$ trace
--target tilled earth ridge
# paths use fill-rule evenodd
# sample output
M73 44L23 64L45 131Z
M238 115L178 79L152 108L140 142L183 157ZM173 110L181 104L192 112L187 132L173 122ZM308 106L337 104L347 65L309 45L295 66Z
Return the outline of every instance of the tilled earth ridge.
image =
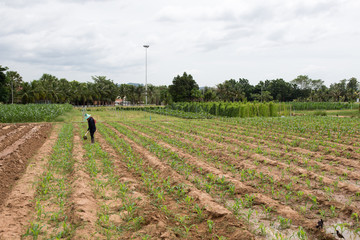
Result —
M46 123L44 124L27 124L15 125L15 128L21 128L21 130L17 131L23 134L18 134L14 133L13 136L10 136L1 142L2 149L3 149L0 153L0 206L2 205L9 194L14 183L19 179L24 172L27 166L28 161L37 151L44 143L48 136L51 129L51 124ZM3 126L2 130L7 127Z

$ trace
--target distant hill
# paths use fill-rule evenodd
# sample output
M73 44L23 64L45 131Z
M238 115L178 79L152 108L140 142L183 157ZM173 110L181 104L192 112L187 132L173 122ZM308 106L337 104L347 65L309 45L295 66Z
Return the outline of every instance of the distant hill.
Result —
M134 83L127 83L128 85L132 85L137 87L138 86L142 85L144 84Z

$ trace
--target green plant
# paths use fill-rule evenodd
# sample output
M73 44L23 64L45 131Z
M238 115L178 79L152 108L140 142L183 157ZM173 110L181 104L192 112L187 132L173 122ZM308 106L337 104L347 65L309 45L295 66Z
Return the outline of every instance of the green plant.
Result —
M266 234L266 228L264 224L265 223L260 223L259 228L258 226L258 230L261 232L259 234L262 236L266 236L267 232Z
M204 216L203 215L203 208L201 207L197 204L194 206L194 209L197 215L198 220L201 221L202 221Z
M246 214L246 219L248 224L250 224L250 222L251 216L254 211L253 209L252 211L251 207Z
M223 236L219 236L217 235L215 236L219 239L217 240L226 240L227 238Z
M270 219L271 217L271 213L273 209L271 208L273 207L266 207L266 205L262 205L262 206L264 210L265 215L265 219Z
M34 240L38 239L39 234L41 233L41 229L44 227L42 226L41 225L37 223L31 222L30 227L27 229L26 233L21 237L32 236Z
M282 233L276 232L275 234L276 240L284 240L287 238L281 234Z
M213 232L214 224L215 223L211 220L207 220L208 230L210 234Z
M284 218L280 216L278 216L278 219L280 224L279 228L281 229L285 229L289 228L292 222L292 220L290 219Z
M321 210L320 208L319 213L321 217L321 218L325 218L326 212L325 214L325 210Z
M308 238L306 233L304 229L300 226L298 232L297 230L297 235L300 240L307 240Z
M319 208L318 207L318 202L316 196L311 196L311 198L312 206L310 208L311 210Z
M255 197L256 196L252 195L245 194L243 203L243 207L246 207L251 208L253 205Z
M194 228L199 228L194 224L193 224L188 227L184 225L183 226L185 230L185 232L186 234L185 233L186 237L188 236L191 229L191 228L196 227Z
M190 206L193 202L194 200L191 196L187 195L184 199L184 201L186 204L186 205Z
M359 223L359 214L357 213L352 213L351 217L355 220L358 225Z
M330 209L331 213L331 217L335 217L339 214L337 214L335 206L332 206L331 204Z
M242 200L237 198L236 198L234 203L232 207L232 210L235 215L238 215L239 214L239 210L240 210L242 204Z
M185 215L184 216L176 215L176 217L175 217L178 222L182 224L185 224L186 221L190 219L189 216Z
M150 240L151 238L151 236L147 234L143 236L140 238L143 240Z
M235 193L235 185L231 184L228 186L228 191L231 196L233 196Z

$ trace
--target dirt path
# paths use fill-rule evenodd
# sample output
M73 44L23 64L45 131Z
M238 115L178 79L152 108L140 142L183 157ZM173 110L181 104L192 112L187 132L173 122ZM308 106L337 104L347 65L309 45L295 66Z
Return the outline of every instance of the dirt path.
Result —
M73 157L75 160L72 186L73 192L70 198L70 202L72 202L72 206L73 220L76 225L81 226L77 228L72 239L88 239L97 238L101 237L96 233L96 222L97 218L96 214L98 209L98 205L91 187L91 179L89 175L85 170L85 161L83 157L85 153L84 149L83 149L78 127L75 127L76 131L74 132L74 136Z
M20 239L20 237L26 230L26 228L30 221L34 210L34 205L33 201L36 189L33 186L44 170L47 162L46 158L51 154L52 148L56 141L59 128L57 124L52 130L50 137L48 137L37 153L32 159L25 172L17 182L10 194L6 200L0 211L0 239Z

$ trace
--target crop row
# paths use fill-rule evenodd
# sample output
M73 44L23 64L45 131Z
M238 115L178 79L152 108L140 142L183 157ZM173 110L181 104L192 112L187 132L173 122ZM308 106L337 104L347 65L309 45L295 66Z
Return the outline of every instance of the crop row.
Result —
M162 115L177 117L187 119L209 119L214 117L214 116L210 114L203 111L199 112L186 112L181 110L177 110L165 108L160 108L156 109L146 109L145 111Z
M288 110L285 106L285 104L273 103L274 102L264 103L260 103L256 102L252 103L232 102L190 102L192 103L184 102L174 103L166 107L175 110L180 110L186 112L190 112L199 113L204 112L215 116L230 117L238 117L242 118L251 117L275 117L279 115L279 110L282 110L286 112L285 114L288 114Z
M55 118L72 109L72 106L69 104L29 104L25 105L19 104L12 104L10 105L0 104L0 122L8 123L21 122L41 122L45 121L46 122L54 120Z
M159 177L164 175L164 170L159 170L144 160L143 156L132 147L123 137L119 137L113 130L105 126L99 125L100 132L104 135L106 139L123 158L122 160L126 163L128 170L133 172L140 176L142 184L146 189L152 201L152 205L158 208L159 212L164 214L169 220L168 225L175 237L187 237L191 236L197 238L197 231L206 231L205 234L220 239L226 239L217 231L215 231L214 226L221 228L221 223L216 220L211 219L211 215L200 201L188 194L191 191L188 185L180 181L175 180L170 173L165 177ZM128 137L132 135L125 134Z
M320 181L321 184L315 184L321 189L326 190L326 195L334 195L334 186L339 192L339 187L350 186L345 182L350 182L351 179L357 180L358 176L339 168L340 174L334 178L338 173L330 171L328 173L328 167L321 162L321 159L315 161L305 158L305 156L299 156L290 152L278 150L274 149L274 146L267 149L262 146L254 144L255 140L251 138L248 143L244 139L238 140L235 138L240 135L231 135L232 138L226 137L227 133L222 132L222 135L211 135L205 132L199 133L199 128L191 127L183 127L179 133L173 131L169 134L172 136L180 135L188 139L188 142L192 143L193 146L187 146L182 148L188 149L203 150L209 154L216 157L216 159L220 158L225 159L229 158L229 154L233 156L234 161L240 158L241 160L241 155L252 158L259 159L254 161L249 161L249 163L255 167L259 168L259 164L267 168L271 167L271 164L276 164L285 169L290 166L296 174L312 176L313 179ZM356 194L360 194L358 190L351 190L345 195L352 194L348 197L353 198ZM191 131L195 130L199 136L191 134L182 134L182 132ZM215 154L217 149L226 149L223 153ZM184 145L184 139L181 139L180 143ZM175 128L179 129L179 124L176 124ZM239 147L244 150L239 152ZM294 164L299 166L294 169ZM170 131L166 127L164 131ZM356 184L354 181L349 185ZM336 169L339 167L331 166ZM155 126L157 129L159 126Z
M182 128L180 124L176 124L171 127L181 131L190 131L195 134L199 133L207 139L211 139L220 143L225 142L230 144L235 142L245 150L248 148L254 148L254 152L263 154L264 155L270 155L278 160L282 160L285 162L295 161L294 162L311 171L320 171L324 170L328 171L327 168L331 167L330 173L335 172L344 178L357 175L352 173L353 169L358 167L358 163L352 160L357 158L356 154L348 151L345 152L338 148L321 147L317 140L303 139L296 137L289 137L289 135L284 135L280 133L274 134L270 134L260 130L244 128L235 126L230 128L225 125L220 125L210 124L206 127L199 124L193 125L189 127L185 125ZM348 169L339 169L339 163L348 165ZM343 154L346 158L341 157ZM353 179L357 180L358 176ZM166 125L171 125L170 123Z
M34 240L39 236L47 236L47 238L65 238L71 236L75 228L71 221L69 205L69 196L71 189L69 182L70 174L73 170L74 161L72 157L72 152L73 144L72 140L73 134L73 126L70 124L66 124L62 128L59 134L58 140L53 148L53 152L48 163L48 170L43 173L39 181L37 182L35 204L35 211L36 215L29 225L23 237L32 236Z
M251 226L255 221L257 226L261 225L262 229L252 229L254 233L263 234L282 234L272 227L276 225L275 220L281 225L285 222L289 224L291 220L286 217L281 216L282 210L289 208L282 206L278 204L272 205L266 201L267 197L256 194L249 193L261 192L262 185L254 186L257 189L252 189L252 187L243 187L239 181L227 176L227 174L222 175L220 171L210 170L205 165L199 166L194 159L193 161L186 160L186 155L178 155L181 153L174 153L166 147L165 148L152 140L147 136L142 136L136 133L133 140L145 146L160 158L167 161L168 165L184 176L201 190L209 193L221 203L232 211ZM250 169L241 172L244 181L254 182L255 178L259 173ZM266 227L260 224L256 219L260 216L268 215L268 211L273 211L270 223L271 226ZM113 124L118 130L128 134L133 131L115 124ZM265 174L260 173L265 183L267 182ZM249 194L240 194L242 191L248 191ZM258 205L253 209L255 201ZM180 146L175 144L176 147L180 149ZM295 222L299 222L298 219L294 219ZM278 212L277 218L275 212ZM144 128L140 127L144 132ZM272 183L275 182L271 179ZM245 209L250 207L250 209Z
M321 217L336 218L339 213L339 207L342 208L340 204L336 204L336 202L329 202L325 205L319 203L325 200L324 196L329 196L333 195L333 191L339 191L339 188L334 185L336 182L329 186L327 181L321 182L322 174L315 178L309 178L305 171L300 177L293 174L300 174L283 164L279 165L280 168L277 171L273 172L277 162L266 158L259 158L255 163L249 162L250 169L247 170L242 167L242 171L237 172L239 179L245 180L246 171L253 175L250 180L258 178L258 182L253 182L248 184L258 188L258 190L272 195L273 198L280 200L284 203L299 207L297 211L307 215L315 210L319 215L311 216L315 218ZM170 124L166 123L166 127L162 127L164 123L153 123L153 128L149 122L145 126L133 124L138 131L145 132L154 139L161 139L178 148L188 152L196 156L202 156L206 159L214 161L214 165L236 174L237 170L234 163L239 156L234 152L230 153L233 157L229 159L228 154L229 146L223 145L218 150L225 152L225 155L219 155L208 149L216 149L216 145L207 141L199 141L199 139L192 137L186 139L186 135L172 131L167 133L167 140L164 136ZM274 181L273 177L278 173L278 176L289 176L289 178L277 179L281 181L273 186L267 186ZM313 191L314 185L326 192L326 195L320 195ZM199 131L193 124L187 127L188 132ZM354 220L353 224L357 224L355 215L348 215L349 222ZM353 195L347 204L351 204L353 200L357 199L358 195ZM301 190L305 185L309 185L309 190ZM263 169L261 173L253 168L258 168ZM244 149L244 153L249 152L249 147ZM265 163L264 167L260 168L259 164ZM265 173L267 168L269 173L268 177ZM219 164L219 160L227 164ZM220 139L224 131L223 130L219 136ZM180 126L179 122L173 125ZM156 129L161 129L160 132L156 132ZM345 186L341 182L339 186ZM281 184L285 181L288 184ZM340 194L347 193L341 191ZM164 130L164 134L160 133ZM230 165L226 163L230 161Z

